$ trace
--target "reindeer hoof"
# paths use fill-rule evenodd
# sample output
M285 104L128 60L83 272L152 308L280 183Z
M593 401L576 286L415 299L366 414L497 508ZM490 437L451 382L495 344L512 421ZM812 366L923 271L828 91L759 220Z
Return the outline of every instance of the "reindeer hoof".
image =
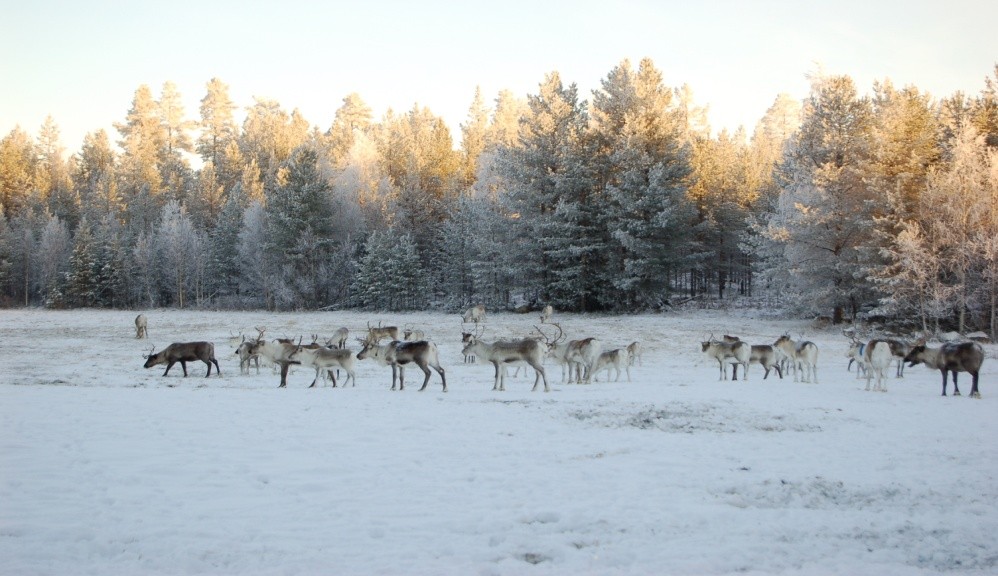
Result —
M981 399L981 396L979 392L974 392L970 394L970 398Z

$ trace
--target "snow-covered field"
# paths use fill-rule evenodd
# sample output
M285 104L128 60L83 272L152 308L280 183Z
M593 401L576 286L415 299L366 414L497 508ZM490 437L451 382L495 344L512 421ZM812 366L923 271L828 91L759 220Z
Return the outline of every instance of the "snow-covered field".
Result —
M552 392L530 392L533 375L512 380L506 393L492 392L491 366L461 364L458 315L330 313L297 314L148 311L151 340L134 340L133 312L16 310L0 312L0 573L7 575L264 574L917 574L998 573L998 361L989 345L981 381L982 400L940 396L940 375L920 365L889 381L887 393L867 392L846 368L846 340L837 330L815 331L804 322L771 320L747 311L690 312L622 317L558 315L569 338L595 334L610 344L645 342L644 363L632 369L633 381L561 385L559 368L549 364ZM442 394L436 373L426 391L417 392L422 374L411 368L405 392L390 392L391 370L360 362L356 388L305 389L315 373L298 367L283 390L272 372L240 376L228 336L266 324L269 337L328 334L342 325L361 331L368 321L419 327L438 343L450 390ZM819 344L819 384L793 383L751 368L748 381L718 381L718 370L701 355L698 342L707 334L737 334L754 343L770 343L787 330ZM173 341L213 340L223 376L206 379L203 363L190 364L186 380L178 365L164 379L162 366L144 371L142 355ZM536 322L536 316L492 314L486 338L526 334ZM971 382L964 374L960 389L968 394Z

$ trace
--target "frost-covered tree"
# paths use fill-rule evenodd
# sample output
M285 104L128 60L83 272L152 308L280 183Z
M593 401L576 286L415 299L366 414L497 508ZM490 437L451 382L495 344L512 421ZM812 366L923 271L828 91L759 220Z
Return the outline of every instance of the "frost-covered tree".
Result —
M272 310L274 306L272 285L278 281L266 253L269 226L266 209L260 200L251 202L244 212L242 225L239 232L237 248L239 259L239 280L240 294L248 304L262 306Z
M170 201L163 209L160 223L157 229L155 244L155 252L163 282L162 288L164 293L170 294L173 304L181 308L190 305L190 295L197 296L200 287L199 283L203 278L198 267L203 254L203 241L194 226L184 207L176 201Z
M98 222L107 214L119 219L125 211L125 203L119 191L116 175L116 155L111 146L107 133L102 129L85 136L73 174L73 184L80 199L82 214L91 222Z
M391 229L372 232L364 246L364 252L357 269L353 291L358 305L366 309L395 311L402 310L420 309L427 304L427 279L419 260L416 244L410 235Z
M32 192L36 184L36 177L39 167L38 153L35 144L27 133L18 126L0 140L0 203L3 207L8 218L12 218L28 206Z
M537 93L528 97L529 111L520 123L520 146L503 148L500 153L500 169L506 191L501 198L504 210L511 215L510 224L518 241L507 248L514 252L524 280L521 298L550 302L562 309L595 310L600 304L597 298L600 265L601 235L593 235L600 217L589 170L586 143L586 129L588 122L585 103L579 101L576 85L564 86L558 72L547 74Z
M756 254L778 255L767 264L769 270L786 270L789 296L795 296L798 304L813 313L822 309L832 310L834 321L841 322L847 309L856 314L860 304L874 298L871 283L859 272L867 265L874 218L885 213L884 201L871 192L865 180L867 164L869 160L873 115L869 100L858 96L849 76L823 77L814 78L810 97L806 100L801 128L788 144L779 168L781 192L773 213L764 218L764 223L759 229L765 241L774 245L772 251L762 250Z
M691 206L686 198L691 172L689 147L684 142L684 115L675 107L671 90L663 84L661 73L645 58L635 71L626 60L613 69L594 94L592 110L594 151L592 162L597 172L596 180L603 183L606 194L595 201L598 207L606 212L609 257L604 269L607 290L605 306L628 308L654 305L668 296L670 274L682 266L688 258L689 226L692 217Z
M38 268L37 281L37 290L46 306L61 307L65 305L63 293L65 274L68 269L70 255L72 251L72 241L67 225L58 216L49 215L40 235L36 260Z
M70 306L91 307L100 305L97 269L97 246L94 239L89 222L84 218L78 226L73 242L73 247L65 280L65 294L66 304Z
M268 214L268 237L265 247L266 256L274 266L281 270L281 292L275 295L277 306L287 309L312 308L325 305L328 298L325 281L327 274L331 273L327 268L330 256L334 251L333 206L329 185L319 172L317 150L307 145L296 150L282 168L281 183L268 192L266 209Z
M238 166L229 163L231 156L228 151L237 141L239 129L234 119L235 105L228 94L229 86L217 78L213 78L206 84L207 92L200 102L200 134L196 143L196 150L205 163L211 163L219 173L219 177L223 184L233 184L238 176Z

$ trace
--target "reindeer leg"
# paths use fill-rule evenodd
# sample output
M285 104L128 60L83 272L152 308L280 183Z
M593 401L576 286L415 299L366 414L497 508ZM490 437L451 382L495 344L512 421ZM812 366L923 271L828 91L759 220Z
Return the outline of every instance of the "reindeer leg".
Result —
M953 370L952 372L954 389L953 396L960 396L961 394L958 388L958 384L957 381L958 375L957 371Z
M981 398L978 388L979 371L972 373L972 390L969 397L979 399Z
M417 362L417 366L424 372L424 382L418 391L423 391L427 386L432 373L425 362Z
M447 387L445 377L445 370L440 366L435 364L434 368L439 374L441 376L443 388L442 392L447 392Z
M283 388L287 386L287 382L286 380L289 368L289 363L285 362L280 362L280 369L281 379L279 387Z
M169 362L165 371L163 375L164 377L167 376L170 369L176 363L174 362Z

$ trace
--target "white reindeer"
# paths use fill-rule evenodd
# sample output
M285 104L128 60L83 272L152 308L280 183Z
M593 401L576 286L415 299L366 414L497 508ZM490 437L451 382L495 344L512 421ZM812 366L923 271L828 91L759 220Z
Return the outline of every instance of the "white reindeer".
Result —
M751 347L748 343L735 339L731 341L718 341L711 337L701 343L702 352L718 362L720 374L719 380L727 380L726 364L733 363L733 371L732 380L737 380L737 367L740 363L743 367L743 380L747 380L747 371L751 356Z
M813 377L814 383L818 384L817 371L818 347L812 342L808 341L794 342L789 335L784 334L772 345L779 350L791 361L791 367L794 373L794 381L798 383L798 369L802 374L800 381L810 383Z
M334 388L338 385L332 372L332 368L341 368L346 371L347 377L343 384L343 388L352 381L353 386L356 386L354 366L354 357L352 351L345 349L333 349L321 347L311 349L299 345L296 350L289 355L289 360L297 360L304 366L315 367L316 375L310 387L315 387L320 374L324 371L332 380Z
M545 393L550 391L542 363L546 347L544 343L532 338L527 338L522 340L506 341L500 341L489 343L479 339L474 339L464 347L463 353L467 356L472 355L483 358L495 366L495 380L493 390L505 391L506 366L515 363L526 363L534 369L536 374L535 381L532 391L536 391L538 385L543 380Z
M887 392L887 387L886 382L888 377L887 372L893 360L893 356L890 345L887 341L879 340L872 340L865 346L864 355L864 360L866 368L866 391L870 391L871 378L876 377L876 382L873 389L875 391Z
M615 381L619 383L622 369L626 372L628 382L631 382L629 358L628 353L626 348L619 348L608 351L601 352L596 361L592 371L593 379L598 381L598 376L601 371L606 370L608 381L610 378L610 372L612 368L616 373Z

